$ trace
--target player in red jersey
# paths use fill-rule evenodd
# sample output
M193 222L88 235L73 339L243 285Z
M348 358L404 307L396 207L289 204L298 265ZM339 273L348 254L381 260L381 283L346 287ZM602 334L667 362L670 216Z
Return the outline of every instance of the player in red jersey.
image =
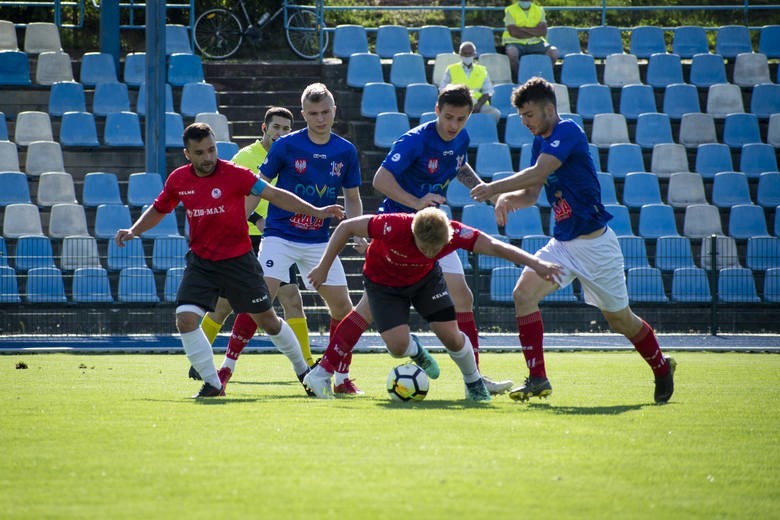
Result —
M365 292L375 324L393 358L410 356L433 380L440 374L437 363L410 332L408 323L410 303L429 324L463 374L467 399L478 401L490 400L490 395L479 372L470 340L458 327L454 304L437 260L459 249L500 257L517 264L527 265L546 280L554 280L562 273L557 265L540 260L518 248L499 241L457 221L450 221L442 210L430 206L414 214L392 213L373 216L368 215L345 220L335 230L319 263L307 276L315 287L323 282L332 263L352 236L371 238L363 268ZM337 328L320 363L304 377L304 385L322 399L332 397L330 376L351 352L355 343L339 333L340 324Z
M183 135L184 155L191 163L178 168L169 175L162 191L151 205L129 229L119 229L114 239L119 246L155 226L181 202L185 208L190 230L190 249L186 256L187 265L176 298L176 323L184 349L191 364L205 381L196 398L224 395L224 388L218 377L210 344L199 324L206 311L212 311L219 296L224 295L236 312L246 312L266 331L274 345L289 358L300 381L308 370L299 345L291 328L274 313L260 265L253 253L248 231L247 216L263 198L278 206L320 218L343 217L344 209L337 205L315 207L289 192L269 185L246 168L218 159L214 133L207 124L195 123L186 128Z

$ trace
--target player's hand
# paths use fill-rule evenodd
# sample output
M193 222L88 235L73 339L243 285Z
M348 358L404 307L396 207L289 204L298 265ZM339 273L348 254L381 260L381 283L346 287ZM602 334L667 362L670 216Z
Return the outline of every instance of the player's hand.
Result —
M560 280L564 273L564 268L557 264L554 264L543 260L537 259L539 265L533 268L536 273L545 280L560 286Z
M119 229L115 236L115 240L116 244L120 247L124 247L126 242L130 240L136 236L130 229Z
M319 263L308 273L307 277L311 284L317 289L322 285L327 278L328 270L324 269Z
M428 193L418 200L418 205L413 209L420 210L430 206L437 206L446 203L446 198L441 195L433 193Z
M505 226L508 218L508 215L512 210L508 197L503 194L497 197L497 199L495 202L494 212L496 221L499 226Z
M331 218L335 218L340 220L344 218L346 214L344 208L339 205L331 205L327 206L318 208L318 214L313 216L324 219Z
M260 217L256 222L255 225L256 227L259 231L261 235L263 234L265 226L266 219L264 217Z
M483 202L493 197L494 193L492 192L492 188L491 183L480 183L471 190L470 193L471 198L479 202Z
M352 246L360 255L365 255L369 243L367 239L363 237L359 237L355 236L353 242Z

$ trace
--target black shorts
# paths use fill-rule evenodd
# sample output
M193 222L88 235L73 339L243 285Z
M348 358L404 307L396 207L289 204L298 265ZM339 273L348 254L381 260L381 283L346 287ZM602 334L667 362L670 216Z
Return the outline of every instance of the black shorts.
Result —
M410 303L415 309L426 321L446 321L455 320L454 304L449 294L441 269L437 263L431 272L418 282L412 285L403 287L392 287L372 282L364 277L364 285L375 326L380 333L400 325L409 324L410 308Z
M193 304L213 312L218 296L226 297L235 313L261 313L271 309L271 303L260 263L251 251L239 257L220 261L211 261L199 257L189 250L186 256L187 265L177 294L176 305Z

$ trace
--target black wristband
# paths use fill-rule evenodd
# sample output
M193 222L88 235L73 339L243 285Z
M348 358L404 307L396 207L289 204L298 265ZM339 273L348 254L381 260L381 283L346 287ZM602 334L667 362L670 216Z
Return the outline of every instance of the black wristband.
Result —
M247 220L251 223L255 225L256 225L259 220L263 219L263 217L257 213L253 212L248 218Z

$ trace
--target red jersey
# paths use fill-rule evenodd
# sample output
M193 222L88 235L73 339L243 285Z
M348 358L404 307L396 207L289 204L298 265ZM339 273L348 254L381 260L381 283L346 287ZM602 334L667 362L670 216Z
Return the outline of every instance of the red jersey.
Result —
M259 178L248 169L222 160L218 160L213 173L205 177L197 176L191 164L177 168L168 176L163 189L153 203L155 209L163 213L171 213L180 201L186 210L190 236L190 248L199 257L213 261L218 261L238 257L252 250L252 245L248 233L245 204L245 198Z
M451 241L433 258L426 257L417 249L412 232L412 221L415 214L401 213L389 213L375 216L369 220L368 235L372 239L367 251L363 270L364 276L372 282L393 287L403 287L411 285L421 280L432 270L437 260L458 249L472 250L480 232L473 228L456 221L450 221L454 232Z

